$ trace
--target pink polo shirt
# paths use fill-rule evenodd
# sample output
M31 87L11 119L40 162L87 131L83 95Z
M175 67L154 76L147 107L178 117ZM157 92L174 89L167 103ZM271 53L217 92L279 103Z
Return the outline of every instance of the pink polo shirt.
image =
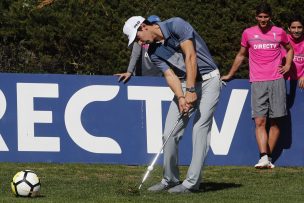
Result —
M281 50L280 45L285 45L289 43L289 40L285 31L281 28L272 25L271 29L267 33L263 33L258 26L254 26L249 28L245 29L242 35L241 46L247 48L249 53L249 70L250 82L265 81L277 80L278 79L283 78L283 75L278 72L278 68L282 62L282 54Z
M292 65L288 73L287 73L285 78L290 80L296 80L302 77L304 77L304 37L303 35L300 41L295 41L292 37L292 36L288 34L288 37L290 41L290 43L294 50L294 56ZM286 51L284 49L283 54L286 55Z

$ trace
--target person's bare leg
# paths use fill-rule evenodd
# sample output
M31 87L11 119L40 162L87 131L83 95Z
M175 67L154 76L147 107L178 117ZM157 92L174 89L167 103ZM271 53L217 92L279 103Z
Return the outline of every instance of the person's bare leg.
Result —
M278 123L279 122L275 119L270 119L270 126L268 140L268 149L267 154L268 152L268 157L270 168L274 168L275 166L272 162L272 153L276 145L279 138L280 133L280 129Z
M258 146L260 153L260 158L259 162L255 165L255 168L259 169L270 168L270 162L269 162L267 153L268 151L268 135L266 129L266 117L257 117L253 120L255 120L256 130L256 138Z
M280 133L280 129L278 125L278 123L276 119L270 119L270 127L268 141L269 149L268 154L271 154L273 151L275 147L279 137Z
M258 146L260 153L267 153L268 143L268 137L266 129L266 118L264 117L256 117L255 119L254 117L256 128L255 132L256 134L256 138Z

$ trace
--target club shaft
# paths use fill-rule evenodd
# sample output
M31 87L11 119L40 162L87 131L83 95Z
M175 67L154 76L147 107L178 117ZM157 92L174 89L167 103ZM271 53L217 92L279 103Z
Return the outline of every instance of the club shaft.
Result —
M157 160L159 156L163 150L166 144L173 133L173 132L180 121L181 120L181 116L180 115L174 126L169 134L169 135L164 142L161 148L157 154L154 158L151 164L150 163L150 167L153 167Z
M169 135L163 144L160 150L154 158L152 162L149 166L150 167L152 167L153 168L156 162L164 147L168 141L172 134L179 122L181 118L181 116L179 116L179 118L172 129ZM138 189L140 190L143 184L147 178L150 172L150 170L147 170L142 180L141 184L140 184Z
M164 141L162 146L161 148L154 158L152 162L149 166L149 167L153 169L156 162L159 156L163 150L170 137L171 137L174 131L182 118L183 118L184 114L185 113L180 113L176 122L170 132L168 136L165 141ZM138 189L140 189L147 178L150 172L150 170L148 169L145 174L140 185ZM194 110L195 109L190 109L190 111L189 111L187 116L190 117Z

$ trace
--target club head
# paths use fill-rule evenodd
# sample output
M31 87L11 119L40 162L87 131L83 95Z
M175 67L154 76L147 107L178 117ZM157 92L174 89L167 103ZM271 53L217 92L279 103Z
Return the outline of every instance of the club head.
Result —
M143 184L144 183L141 183L138 188L138 190L140 190Z

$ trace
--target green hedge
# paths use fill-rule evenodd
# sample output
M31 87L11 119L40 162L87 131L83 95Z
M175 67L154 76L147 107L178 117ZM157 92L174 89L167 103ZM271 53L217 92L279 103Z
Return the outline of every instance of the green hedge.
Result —
M240 47L240 39L243 29L256 23L254 19L255 7L260 1L256 0L240 0L236 1L230 0L194 0L190 1L178 0L174 1L162 0L78 0L54 0L50 4L40 7L42 1L30 0L1 0L0 7L0 39L1 43L0 52L0 68L2 72L49 73L94 74L101 74L106 75L125 71L129 61L130 51L127 47L127 39L122 32L123 23L131 16L136 15L147 16L153 14L159 15L163 20L175 16L179 16L190 22L197 30L205 40L209 47L212 54L223 72L227 72L231 65L236 54ZM287 16L294 11L304 12L304 3L300 0L273 0L268 2L272 5L274 16L273 20L276 25L286 28ZM237 76L243 78L248 77L247 64L244 64L242 69Z

